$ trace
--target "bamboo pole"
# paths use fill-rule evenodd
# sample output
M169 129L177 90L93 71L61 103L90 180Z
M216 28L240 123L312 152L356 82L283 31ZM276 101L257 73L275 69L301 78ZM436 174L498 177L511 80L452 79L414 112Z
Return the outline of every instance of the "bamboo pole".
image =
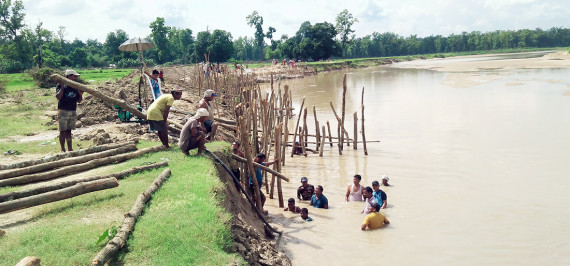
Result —
M275 145L275 160L279 159L281 144L281 139L282 135L281 132L282 128L282 124L279 124L275 129L276 144ZM284 207L284 203L282 189L281 179L277 179L277 189L278 193L279 207L283 208ZM281 172L281 165L280 163L276 163L275 165L274 163L274 170L278 172ZM275 175L273 175L273 180L275 179Z
M240 125L242 137L242 145L244 148L244 152L247 159L243 162L247 163L247 168L249 172L249 175L245 175L250 177L254 186L254 190L253 192L255 196L257 209L261 211L263 210L263 208L260 196L260 191L255 172L252 160L251 151L251 147L250 143L248 139L248 132L246 128L246 123L245 118L241 117L240 120ZM250 116L247 116L248 121Z
M305 108L303 111L303 121L302 136L300 136L302 150L305 157L307 156L306 151L306 146L305 141L306 143L307 139L304 135L307 133L307 125L306 121L307 113L307 109L305 106Z
M135 224L137 220L142 214L146 204L154 193L158 190L167 178L170 177L171 173L170 169L165 169L144 192L140 194L129 212L125 214L125 218L121 227L113 239L107 243L107 244L95 257L91 262L91 265L103 265L121 249L126 243L130 235L134 229Z
M345 72L343 79L343 88L342 107L342 115L340 125L341 130L345 130L344 129L345 116L345 112L346 92L347 91L346 78L347 76ZM340 146L340 150L343 150L344 136L341 131L339 144Z
M297 131L299 126L299 124L301 117L301 113L299 113L299 115L295 128L295 133L292 142L295 143L297 135ZM305 96L304 95L302 102L301 109L300 107L301 112L302 112L305 100ZM291 157L295 156L294 155L295 150L294 146L291 153Z
M28 167L33 165L55 161L67 158L79 156L94 153L103 151L113 149L131 144L137 142L129 141L130 142L117 143L95 146L84 149L63 153L59 153L55 155L42 158L29 160L15 163L12 164L0 165L0 170L5 170L17 168Z
M0 180L0 187L26 184L34 182L43 181L53 179L64 175L71 174L95 168L104 165L121 162L134 158L147 153L160 151L168 149L162 145L158 145L156 146L150 147L136 151L131 153L112 156L106 158L96 159L85 163L63 167L55 170L39 173L21 176L3 180Z
M3 202L31 196L69 187L81 182L88 182L112 177L118 180L123 179L128 176L134 174L142 172L151 169L163 167L168 165L167 161L157 163L138 167L134 167L120 172L102 176L96 176L79 179L40 187L24 190L6 193L0 195L0 202Z
M2 214L14 211L39 205L45 204L70 198L80 195L96 191L117 187L119 184L116 178L108 178L106 179L78 183L71 187L49 192L34 196L27 197L6 202L0 203L0 214Z
M65 166L78 164L90 161L96 159L102 158L118 154L121 154L132 151L137 150L136 145L133 143L126 146L118 147L118 148L76 157L68 158L57 161L44 163L22 168L12 170L3 172L0 173L0 180L11 178L24 175L31 174L47 170Z
M330 135L332 135L331 133L330 124L328 120L326 122L328 130L328 134L330 146L331 148L333 145L333 140L332 142L333 137Z
M278 172L277 172L270 168L266 166L253 162L252 161L252 166L254 166L261 169L261 170L266 171L269 173L273 174L277 177L286 181L289 182L289 178ZM247 159L244 158L236 155L234 154L232 154L232 158L240 162L244 162L243 163L247 162Z
M357 111L355 111L353 115L354 121L354 131L353 148L355 150L357 150L357 146L358 140L357 142L358 134L357 124L358 122Z
M362 107L361 120L361 128L363 141L364 153L366 155L368 155L366 144L365 130L364 123L365 119L364 118L364 106L363 102L364 92L364 86L362 89L362 90L361 109Z
M320 143L319 145L320 138L319 121L318 123L316 112L316 108L314 104L313 106L313 111L315 123L315 128L316 132L315 136L316 140L316 149L319 150L319 149ZM307 135L308 137L308 134Z
M284 88L283 100L282 107L283 108L285 109L285 113L283 118L284 122L284 128L285 126L284 133L285 131L284 136L282 152L281 159L280 163L284 166L285 166L286 154L286 146L285 146L288 140L289 134L289 130L288 126L289 122L289 112L291 111L288 106L289 99L288 96L289 91L287 90L289 89L288 85L285 85Z
M326 137L325 131L325 127L323 124L322 129L322 138L320 144L319 156L322 157L323 155L324 148Z

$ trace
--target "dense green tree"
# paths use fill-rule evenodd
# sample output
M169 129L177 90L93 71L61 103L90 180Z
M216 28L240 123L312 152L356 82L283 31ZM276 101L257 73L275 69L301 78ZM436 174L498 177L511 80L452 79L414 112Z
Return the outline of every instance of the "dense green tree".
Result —
M165 25L165 20L161 17L157 17L155 21L150 24L152 40L156 46L152 49L157 52L158 63L163 63L167 62L171 60L171 55L170 44L167 36L171 28Z
M263 59L264 39L266 35L264 34L262 24L263 26L263 17L259 15L257 11L253 11L252 14L248 15L246 18L247 23L250 27L254 27L255 29L254 39L258 50L258 56L256 59Z
M25 15L24 10L24 6L21 0L17 0L12 4L12 0L2 0L0 3L0 37L4 39L12 40L16 39L20 31L24 29L25 25L24 20Z
M120 29L119 29L114 32L111 32L107 34L105 42L103 46L105 52L109 58L112 63L116 63L120 60L124 58L124 52L120 51L118 48L122 43L128 40L128 36L126 32Z
M349 35L355 32L352 28L353 25L358 22L358 19L354 17L351 13L350 14L346 8L342 12L337 15L336 20L336 24L335 26L338 33L340 37L341 47L343 55L344 55L346 47L346 45L349 41Z

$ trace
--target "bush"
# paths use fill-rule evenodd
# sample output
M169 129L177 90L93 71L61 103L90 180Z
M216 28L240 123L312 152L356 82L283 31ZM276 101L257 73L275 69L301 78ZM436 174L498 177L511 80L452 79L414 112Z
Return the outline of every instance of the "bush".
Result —
M55 87L56 83L51 80L51 75L61 72L52 68L33 68L33 69L28 72L28 73L34 80L38 87L43 88L48 88Z
M140 67L142 65L139 59L137 59L123 58L117 62L116 66L120 68ZM152 59L145 59L145 64L148 66L152 66L156 65L155 61Z
M437 54L433 56L436 58L445 58L445 55L443 54Z
M21 72L26 69L25 68L25 67L21 62L9 59L0 59L0 73L17 73Z

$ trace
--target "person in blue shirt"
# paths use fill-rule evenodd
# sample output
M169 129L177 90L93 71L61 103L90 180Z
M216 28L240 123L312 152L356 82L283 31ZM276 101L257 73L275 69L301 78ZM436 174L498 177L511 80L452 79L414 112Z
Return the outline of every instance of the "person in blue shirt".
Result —
M315 208L321 208L328 209L328 201L326 197L322 194L323 190L323 187L320 185L318 185L315 190L315 194L312 197L310 203L310 205L314 207Z
M255 167L255 173L259 189L260 196L262 205L262 209L263 208L266 198L261 189L263 182L263 176L261 168ZM279 160L273 160L275 161L265 163L264 161L266 160L266 155L262 153L260 153L254 158L254 162L265 166L269 166L277 162ZM251 173L249 176L249 184L250 190L254 195L254 185L253 183Z
M373 190L374 190L373 195L375 198L377 203L380 204L381 204L381 209L385 209L387 205L387 196L385 192L381 190L380 190L379 186L380 186L379 182L375 180L375 181L372 182L372 186Z
M309 222L312 221L312 218L308 216L308 209L306 208L302 208L301 211L301 218L304 220Z

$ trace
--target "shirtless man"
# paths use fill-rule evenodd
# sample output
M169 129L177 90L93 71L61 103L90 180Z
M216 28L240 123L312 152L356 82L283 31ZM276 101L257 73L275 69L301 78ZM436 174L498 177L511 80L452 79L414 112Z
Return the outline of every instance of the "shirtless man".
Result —
M289 198L288 201L288 207L283 210L285 211L289 211L295 213L301 213L301 208L297 206L295 206L295 202L294 198Z
M360 186L361 176L357 174L353 178L353 184L349 185L348 185L346 193L345 200L346 202L353 201L362 201L363 199L363 188L361 184Z

